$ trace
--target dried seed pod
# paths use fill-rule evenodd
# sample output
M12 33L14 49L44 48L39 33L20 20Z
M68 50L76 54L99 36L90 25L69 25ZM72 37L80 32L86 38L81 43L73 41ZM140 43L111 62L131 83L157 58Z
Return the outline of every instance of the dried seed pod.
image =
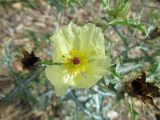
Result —
M159 113L155 114L156 120L160 120L160 113L158 114Z
M160 0L155 0L158 2L160 2Z
M160 29L158 28L154 28L156 29L152 30L149 34L150 39L155 39L159 37L160 37Z
M135 98L139 99L145 103L149 103L151 105L157 110L159 110L159 108L154 104L153 99L154 97L158 97L160 96L159 89L154 83L146 83L146 74L143 70L141 73L131 80L125 83L123 91L124 92L128 93L131 97L135 97Z
M24 50L23 49L23 54L24 56L21 60L22 66L23 64L23 69L26 69L31 70L35 69L36 63L41 60L40 59L40 58L36 56L35 55L33 50L30 54L28 51Z

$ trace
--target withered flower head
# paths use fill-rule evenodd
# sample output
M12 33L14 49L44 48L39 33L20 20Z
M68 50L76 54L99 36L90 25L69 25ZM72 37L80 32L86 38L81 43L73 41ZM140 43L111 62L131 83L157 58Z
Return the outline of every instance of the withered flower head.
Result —
M159 2L160 2L160 0L156 0Z
M156 113L158 114L155 114L156 120L160 120L160 113Z
M35 68L37 62L40 61L40 58L36 56L35 55L33 50L30 54L28 51L24 50L23 49L23 54L24 56L21 60L22 66L23 64L23 69L26 69L31 70Z
M149 103L151 105L157 110L160 109L154 104L153 99L154 97L158 97L160 96L159 93L159 88L157 86L156 87L154 83L147 83L146 80L146 74L143 70L140 74L131 80L125 83L123 92L129 93L128 94L129 96L134 97L141 100L145 103Z
M159 37L160 37L160 30L157 26L156 28L152 30L149 34L149 38L151 39L155 39ZM160 0L159 0L159 1L160 1Z

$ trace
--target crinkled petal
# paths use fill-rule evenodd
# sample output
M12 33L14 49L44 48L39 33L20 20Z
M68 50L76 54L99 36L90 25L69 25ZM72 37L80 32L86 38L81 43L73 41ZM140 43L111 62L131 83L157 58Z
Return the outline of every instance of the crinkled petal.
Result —
M53 51L53 61L56 62L62 63L63 61L63 55L65 55L69 54L69 52L72 48L73 50L74 43L76 40L75 41L76 36L74 35L77 35L79 32L79 27L75 25L72 22L68 25L63 27L56 32L51 39L53 43L53 47L54 45L53 49L54 53Z
M65 77L66 73L65 75L65 70L62 65L51 65L53 66L48 66L45 70L45 74L47 78L55 88L55 92L57 96L63 96L67 90L69 86L67 82L65 82Z
M82 27L81 26L81 30L79 36L78 36L80 40L80 43L79 43L81 47L81 50L88 53L89 51L90 57L90 58L94 58L98 56L98 57L105 56L104 43L104 38L102 32L100 28L95 26L95 25L90 23L88 24L87 24Z
M53 54L53 58L54 62L63 62L63 57L61 56L68 54L71 49L80 50L83 52L91 55L91 58L94 58L98 56L103 56L105 55L104 46L104 38L102 32L100 28L95 26L95 25L90 23L85 25L81 27L80 27L71 22L69 25L63 27L56 32L51 39L53 42L54 50Z
M97 60L95 60L89 63L88 68L86 72L82 72L76 76L75 77L73 81L74 81L74 87L79 88L87 88L91 87L95 84L105 75L107 70L106 69L107 66L109 66L110 59L107 56L106 58L102 58Z
M75 25L74 23L70 23L69 25L63 27L56 32L51 39L53 42L53 61L56 62L61 63L65 63L66 58L73 57L73 58L78 56L80 55L71 56L70 53L71 50L80 51L80 52L86 61L90 62L85 64L84 65L85 70L82 69L82 72L78 73L81 69L74 75L70 74L70 68L69 68L62 64L63 65L54 65L46 68L46 76L51 82L55 87L55 92L56 90L57 95L64 95L65 92L69 86L72 86L78 88L88 88L94 85L98 81L106 74L106 70L110 65L111 60L109 55L105 55L104 37L100 28L95 26L95 25L90 23L80 27L80 26ZM70 64L74 67L77 67L72 64L73 63L68 63L66 64Z

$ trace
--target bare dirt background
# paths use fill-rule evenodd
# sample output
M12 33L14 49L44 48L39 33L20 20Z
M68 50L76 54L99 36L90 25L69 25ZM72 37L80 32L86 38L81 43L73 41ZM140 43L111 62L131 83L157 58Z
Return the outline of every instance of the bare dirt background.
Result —
M23 2L17 2L5 5L0 5L0 59L3 60L4 50L4 44L8 41L12 40L12 46L22 46L30 52L35 45L32 39L27 36L27 31L34 31L38 36L42 36L46 34L52 34L55 30L57 23L57 19L58 13L55 7L49 6L45 0L35 0L36 6L35 8L29 7ZM31 111L31 108L25 105L25 103L22 103L18 100L14 100L16 101L9 105L3 105L3 103L0 104L0 120L50 120L48 117L49 114L55 115L55 120L71 120L67 117L68 109L74 103L70 103L71 105L64 105L60 108L57 108L54 102L50 108L46 111ZM100 0L88 0L83 7L78 6L73 13L72 9L67 9L63 14L62 12L62 17L60 23L62 25L68 24L71 20L81 25L92 21L98 25L99 20L96 16L101 16L105 13L103 9L102 4L100 4ZM134 0L130 2L130 10L127 17L141 17L141 21L148 27L151 21L151 15L154 10L160 10L160 2L155 0L146 1L147 3L143 10L142 17L140 13L142 12L142 8L140 4L140 0ZM113 29L109 29L105 31L106 35L110 34L111 38L109 39L116 41L118 43L116 47L114 52L115 58L123 48L119 39L114 33ZM124 104L116 113L115 117L116 116L114 120L127 120L126 112ZM0 90L0 94L9 92L11 87L13 87L13 83L9 83L5 86L1 86ZM4 65L0 63L0 75L7 75L7 71ZM133 57L141 55L141 53L135 49L130 52L130 56ZM16 70L22 70L22 65L21 67L16 60L15 65ZM43 54L38 54L43 59L51 59ZM148 119L149 120L154 119L154 114L151 110L152 113ZM43 47L45 48L44 51L48 49L46 45L41 41ZM138 120L146 120L146 117L142 116ZM160 25L160 18L155 22ZM128 32L124 27L124 33ZM141 105L140 103L139 107L141 110ZM58 113L56 113L57 111L58 109Z

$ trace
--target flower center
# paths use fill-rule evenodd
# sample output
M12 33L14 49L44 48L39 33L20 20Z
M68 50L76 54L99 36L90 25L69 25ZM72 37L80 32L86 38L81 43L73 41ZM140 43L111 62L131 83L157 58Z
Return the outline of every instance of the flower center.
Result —
M68 55L63 55L64 59L64 63L65 63L64 65L70 75L75 75L81 72L85 72L87 68L87 66L88 60L86 56L82 51L76 50L71 50Z
M75 56L72 60L73 64L78 65L76 64L80 64L80 58L76 57Z

